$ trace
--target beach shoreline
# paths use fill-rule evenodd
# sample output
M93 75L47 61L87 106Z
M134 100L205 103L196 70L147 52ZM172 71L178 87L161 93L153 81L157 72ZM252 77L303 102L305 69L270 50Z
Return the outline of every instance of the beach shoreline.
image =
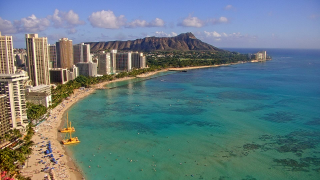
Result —
M109 83L132 79L135 77L124 77L126 78L116 79L117 80L103 82L92 86L91 88L87 88L82 90L78 89L75 89L73 94L67 99L66 99L53 109L51 110L50 115L47 119L35 127L35 133L32 139L34 146L32 146L33 151L26 163L26 167L21 170L21 174L32 179L42 179L47 176L50 177L53 173L54 179L84 179L84 176L79 168L78 169L76 162L72 158L64 145L61 144L61 140L63 139L62 134L58 130L63 127L66 120L65 112L75 104L82 99L93 93L97 89L102 88ZM53 152L52 153L54 158L57 159L57 164L53 163L49 157L43 157L45 156L42 152L46 150L46 146L50 140ZM41 172L45 167L49 167L49 170L45 172Z
M169 68L153 72L149 72L135 77L127 77L109 81L104 82L94 85L90 88L81 89L75 89L73 94L69 98L64 100L56 107L50 112L50 117L45 121L36 127L36 132L32 139L35 144L33 147L33 152L28 160L28 166L21 170L22 174L33 179L43 179L46 175L53 174L55 179L84 179L85 177L81 170L78 167L76 162L69 153L65 146L61 144L62 136L58 130L64 126L66 119L66 112L75 104L82 99L95 92L96 89L104 89L106 85L110 83L128 80L136 78L145 78L156 74L161 72L172 71L181 71L195 69L208 68L232 65L235 64L240 64L238 63L229 64L206 66L202 66L179 68ZM40 153L44 150L40 150L49 140L52 144L53 150L53 156L58 159L58 164L54 164L47 158ZM55 168L47 172L41 172L41 169L46 167ZM42 160L46 162L45 165L38 162Z

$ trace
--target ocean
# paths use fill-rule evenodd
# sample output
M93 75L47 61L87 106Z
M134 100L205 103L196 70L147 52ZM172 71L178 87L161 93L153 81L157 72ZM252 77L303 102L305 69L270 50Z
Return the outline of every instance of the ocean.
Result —
M163 180L194 179L217 179L222 180L241 179L252 180L257 179L308 180L319 179L320 175L320 50L278 49L266 49L268 54L274 59L261 63L249 63L211 68L189 70L185 72L163 72L146 79L136 79L109 84L110 89L99 90L80 101L69 109L69 118L77 131L72 135L80 138L81 144L68 146L68 150L86 178L90 180L103 179ZM263 49L226 49L243 53L254 53Z

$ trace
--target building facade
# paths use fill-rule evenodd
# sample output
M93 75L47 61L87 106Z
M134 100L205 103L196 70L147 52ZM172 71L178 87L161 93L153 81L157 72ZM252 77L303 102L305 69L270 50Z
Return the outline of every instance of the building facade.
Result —
M8 114L7 99L6 95L2 94L0 94L0 136L2 136L8 132L11 128L10 118Z
M91 61L91 57L90 44L84 44L82 45L83 51L83 62L90 62Z
M25 67L26 63L27 55L26 53L16 53L18 54L14 54L15 60L16 62L16 66L21 67Z
M109 74L113 74L114 73L113 70L113 64L111 60L111 53L104 53L104 51L102 55L101 53L98 58L98 72L96 73L103 75Z
M53 68L51 69L50 70L50 79L51 83L62 84L64 84L68 82L69 81L68 76L68 69L64 68Z
M80 62L87 62L91 61L90 50L90 44L87 44L81 43L79 44L73 45L74 62L74 64L76 64Z
M77 65L75 66L77 66L79 71L79 75L87 76L91 76L96 77L97 75L97 64L92 62L88 62L88 63L83 62L81 63L77 63Z
M42 105L48 108L52 103L51 93L51 89L50 85L41 85L39 86L34 86L36 87L28 86L26 88L26 101L29 102L34 103L32 104Z
M26 109L25 88L25 84L28 79L28 75L27 77L25 73L22 73L18 74L0 74L0 94L5 94L6 96L8 115L11 121L12 128L20 129L24 131L28 123Z
M119 52L118 54L117 50L113 50L109 53L104 52L98 56L98 63L99 61L98 68L98 74L113 74L121 72L126 72L130 71L134 69L146 68L146 57L142 54L144 53L134 52Z
M111 50L110 55L111 65L113 74L114 73L116 73L116 60L117 50Z
M143 54L143 53L136 52L132 52L131 55L131 64L133 69L138 69L147 67L146 66L146 58Z
M77 66L73 65L72 68L68 69L68 80L73 80L79 76L79 71Z
M52 68L57 68L57 57L56 44L50 45L50 44L48 45L49 51L49 63L50 61L49 67Z
M266 51L259 51L259 52L255 54L255 56L256 60L260 60L265 61L267 57Z
M26 46L27 50L28 66L28 74L33 86L37 86L42 84L49 85L50 85L49 64L49 59L48 42L46 37L38 37L38 34L26 34Z
M15 73L14 58L13 49L13 45L12 36L2 36L0 31L0 74L13 74Z
M117 74L119 72L125 72L130 71L132 67L131 64L132 60L131 62L131 52L120 52L122 53L117 53L116 56L116 70Z
M63 38L58 41L60 42L56 42L57 60L57 68L64 68L71 69L74 64L73 49L72 40L68 40L68 38Z

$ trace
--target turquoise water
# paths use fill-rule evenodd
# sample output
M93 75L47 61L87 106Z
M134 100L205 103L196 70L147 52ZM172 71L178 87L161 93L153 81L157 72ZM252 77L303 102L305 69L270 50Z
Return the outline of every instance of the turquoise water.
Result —
M97 91L72 107L69 112L69 117L77 131L74 135L79 137L81 144L68 146L81 170L88 179L192 179L319 179L320 175L320 64L320 50L299 50L269 49L268 53L274 59L265 63L249 63L223 67L192 70L185 72L168 72L159 74L149 79L136 79L124 82L109 84L110 89ZM241 49L235 50L246 53L253 53L259 50Z

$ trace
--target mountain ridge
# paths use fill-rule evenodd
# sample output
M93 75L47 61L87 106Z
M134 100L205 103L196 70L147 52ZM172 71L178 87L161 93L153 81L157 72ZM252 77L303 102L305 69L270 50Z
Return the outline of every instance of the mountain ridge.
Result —
M205 43L198 39L190 32L187 33L183 33L178 35L174 37L146 37L142 39L131 40L125 41L118 41L96 42L85 42L85 44L90 44L91 52L96 52L104 50L109 50L114 49L128 51L140 51L144 52L157 51L191 51L195 50L216 51L225 51L209 44Z

